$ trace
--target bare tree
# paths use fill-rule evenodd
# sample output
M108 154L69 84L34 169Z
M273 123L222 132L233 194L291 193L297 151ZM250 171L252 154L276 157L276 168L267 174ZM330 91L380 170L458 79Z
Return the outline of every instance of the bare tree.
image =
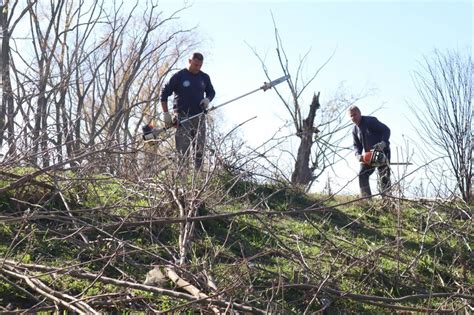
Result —
M311 102L307 102L302 95L309 88L319 73L330 60L332 56L327 59L307 80L302 74L309 54L309 50L301 59L294 74L291 73L288 57L283 46L282 39L273 20L277 55L280 67L284 74L291 77L286 81L290 92L290 96L285 95L275 86L275 90L290 116L293 134L297 136L300 140L296 154L291 153L294 162L290 182L296 186L303 186L308 190L317 178L340 157L338 146L342 139L341 131L348 125L343 122L345 110L349 104L356 102L339 96L328 102L325 107L320 105L320 92L313 94ZM254 50L255 55L259 58L266 76L270 79L269 71L263 58ZM317 110L321 112L318 120L317 116Z
M412 104L411 108L417 120L417 130L424 143L428 144L426 149L437 157L446 157L450 170L454 176L458 190L465 202L473 202L472 184L473 174L472 132L473 114L472 102L473 94L473 66L471 54L458 51L450 52L442 52L435 50L432 56L425 57L421 65L421 69L414 72L414 82L422 104Z
M10 68L11 61L10 63L11 54L10 45L11 35L19 22L28 11L29 9L36 1L30 1L21 11L16 17L15 12L18 8L18 0L12 3L0 1L0 20L1 36L0 69L1 75L0 81L1 93L2 93L0 107L0 148L3 144L5 129L8 133L7 137L9 149L7 154L11 154L15 152L16 148L14 129L14 116L15 110L13 89L11 81Z
M83 0L41 2L29 1L20 9L15 10L19 2L10 2L2 7L2 28L5 36L2 53L3 100L0 109L0 138L7 139L4 134L7 130L10 152L17 146L24 152L30 152L30 163L40 167L49 165L69 159L74 167L81 163L75 158L94 146L122 146L120 150L136 146L141 123L156 116L155 104L164 78L175 66L179 59L197 45L197 40L190 36L193 29L184 29L175 22L186 6L167 15L161 11L157 1L152 0L134 3L97 1L89 2ZM15 26L21 23L23 35L32 39L18 46L8 41L10 36L15 36ZM118 160L110 160L115 157L108 152L103 155L116 170L121 167L120 155L114 155ZM23 142L18 142L19 134Z

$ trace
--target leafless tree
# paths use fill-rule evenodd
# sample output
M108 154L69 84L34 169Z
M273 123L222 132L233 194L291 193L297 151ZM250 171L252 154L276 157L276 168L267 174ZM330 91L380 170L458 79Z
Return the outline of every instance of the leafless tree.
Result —
M3 144L5 131L7 131L8 150L7 154L13 154L16 150L14 123L15 109L13 88L11 80L10 68L11 48L10 50L11 37L22 18L26 15L31 6L35 4L36 1L31 1L22 8L18 8L18 0L11 3L2 1L0 1L0 12L1 42L0 63L1 79L0 84L2 96L0 107L0 148ZM20 13L16 14L15 10L20 10ZM27 38L21 38L18 40L24 40Z
M448 164L448 168L454 177L457 185L457 189L465 202L473 202L472 182L473 178L473 160L472 139L473 109L472 105L473 93L473 66L472 57L469 50L464 53L460 51L450 51L442 52L435 50L433 55L425 57L421 64L420 69L414 72L414 82L421 102L412 104L411 109L417 119L416 124L418 132L423 142L427 145L425 149L436 157L445 157Z
M300 186L309 189L313 183L325 170L341 158L341 150L338 146L344 135L340 132L349 126L344 120L345 109L357 100L353 98L348 98L344 95L339 95L322 106L320 102L320 92L314 93L310 102L304 99L303 94L313 83L320 72L332 57L328 58L309 78L305 78L303 74L309 51L301 58L294 73L290 69L290 63L277 27L273 20L277 55L280 67L284 74L290 77L287 81L287 85L290 91L289 97L282 92L278 86L274 88L289 115L292 127L292 136L297 136L300 140L296 153L290 153L294 163L290 178L291 183L296 186ZM270 79L269 70L263 58L254 50L268 79ZM317 114L319 110L319 118Z
M74 158L93 147L121 146L121 150L133 149L139 142L140 124L156 116L156 104L162 82L168 72L174 69L176 63L196 45L197 41L191 35L193 29L184 29L175 23L184 7L166 15L161 11L157 1L129 2L83 1L56 1L44 2L28 1L21 10L14 10L20 2L10 2L2 12L9 12L9 16L2 18L3 28L8 35L15 36L15 25L22 23L23 35L27 34L32 40L8 45L8 38L2 42L4 46L2 74L4 78L3 101L0 108L2 136L6 128L10 135L22 135L22 141L9 135L9 147L21 146L22 151L29 151L32 164L41 167L68 159L76 166L81 162ZM102 158L109 159L114 170L121 169L120 155L115 155L119 160L111 161L115 156L108 153Z

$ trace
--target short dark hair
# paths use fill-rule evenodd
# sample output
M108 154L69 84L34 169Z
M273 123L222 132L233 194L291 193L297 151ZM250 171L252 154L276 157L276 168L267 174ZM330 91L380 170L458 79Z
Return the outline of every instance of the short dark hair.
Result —
M194 52L192 55L192 58L190 59L196 59L200 61L203 61L204 58L202 54L198 52Z
M361 114L361 111L358 106L354 105L350 106L348 109L348 113L353 112L351 111L355 111Z

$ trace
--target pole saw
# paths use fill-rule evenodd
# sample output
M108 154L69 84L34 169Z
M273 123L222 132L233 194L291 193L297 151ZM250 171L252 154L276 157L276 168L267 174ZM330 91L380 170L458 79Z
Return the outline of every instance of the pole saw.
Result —
M149 124L142 128L143 134L143 138L145 141L150 140L157 139L161 133L166 132L167 130L179 125L185 122L215 110L244 97L254 93L260 90L266 91L279 84L289 79L291 76L287 75L267 83L266 82L260 87L256 89L218 105L212 106L208 109L202 112L184 119L177 121L175 125L167 127L160 127L162 128L154 127Z

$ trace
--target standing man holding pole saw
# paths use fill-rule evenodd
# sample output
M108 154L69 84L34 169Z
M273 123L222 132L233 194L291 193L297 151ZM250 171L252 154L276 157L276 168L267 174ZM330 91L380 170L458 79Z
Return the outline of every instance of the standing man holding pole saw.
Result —
M209 103L215 97L215 92L208 78L209 86L200 84L202 89L194 99L194 103L188 103L200 105L192 107L184 105L180 107L181 102L187 97L182 95L185 85L189 87L191 83L184 80L179 81L179 74L184 72L185 74L194 72L202 74L209 78L209 76L200 70L202 65L203 57L201 53L194 53L190 60L188 69L184 69L175 74L165 86L161 95L161 100L165 125L163 128L154 128L150 125L143 126L143 140L150 140L158 138L161 133L175 126L177 129L175 137L176 141L176 149L183 154L187 152L191 143L195 142L195 167L198 168L202 165L203 152L205 140L205 123L204 114L212 111L244 97L261 90L265 91L289 79L288 75L279 78L263 85L255 90L246 93L216 106L209 107ZM174 92L175 94L174 111L179 115L174 120L168 111L167 98ZM187 111L182 112L182 108L186 108ZM178 85L180 81L182 88ZM207 86L210 90L205 90ZM182 138L184 134L187 138ZM193 62L198 63L193 65Z
M215 96L215 91L211 82L209 75L201 71L204 57L201 53L195 52L188 61L189 63L188 68L184 68L173 75L163 89L160 97L165 128L169 128L177 124L175 139L176 150L184 157L193 154L195 168L199 169L202 164L206 134L206 124L204 115L197 115L206 111L210 103ZM174 92L174 100L173 109L176 116L174 121L168 110L168 99Z

